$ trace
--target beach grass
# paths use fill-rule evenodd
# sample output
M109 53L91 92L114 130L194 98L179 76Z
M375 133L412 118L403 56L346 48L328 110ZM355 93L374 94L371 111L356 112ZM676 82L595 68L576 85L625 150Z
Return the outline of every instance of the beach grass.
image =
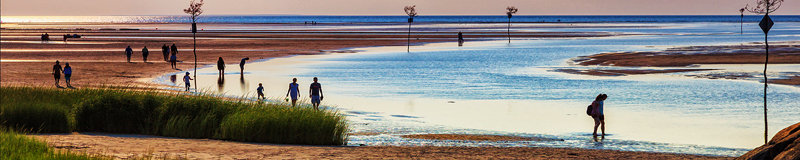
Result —
M58 151L53 148L48 146L46 143L24 135L16 133L7 129L0 129L0 159L7 160L81 160L99 160L112 159L98 155L93 155L74 153L67 151Z
M108 87L81 89L60 89L14 86L0 87L3 103L0 113L0 124L10 129L35 133L59 133L75 131L154 135L185 138L203 138L255 142L290 144L331 145L342 145L346 143L347 125L343 115L334 110L318 110L308 107L292 107L284 103L274 103L222 97L212 95L198 94L166 93L153 90L144 90L125 87Z

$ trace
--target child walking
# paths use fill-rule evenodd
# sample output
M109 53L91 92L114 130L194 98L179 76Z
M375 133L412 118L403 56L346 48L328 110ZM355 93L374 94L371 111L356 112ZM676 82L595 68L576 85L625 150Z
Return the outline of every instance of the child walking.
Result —
M188 72L187 71L184 77L183 78L184 83L185 81L185 85L186 91L188 91L191 85L191 80L193 80L189 75L191 74Z
M259 83L259 87L255 90L257 90L258 98L259 99L265 99L264 92L263 94L264 87L263 89L262 83Z

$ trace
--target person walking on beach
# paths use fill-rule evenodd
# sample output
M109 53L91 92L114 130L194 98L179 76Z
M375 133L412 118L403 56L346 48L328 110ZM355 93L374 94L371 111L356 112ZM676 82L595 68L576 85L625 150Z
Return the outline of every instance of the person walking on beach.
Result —
M292 104L293 108L296 104L296 102L300 95L299 94L299 85L297 82L297 78L293 78L293 82L289 84L289 89L286 96L288 101L288 96L291 95Z
M459 31L458 34L458 43L460 44L464 43L463 35L461 31Z
M319 110L318 106L319 108L320 103L324 96L321 88L321 84L319 82L318 84L318 79L319 78L315 77L313 79L314 82L310 85L309 95L311 95L311 102L313 106L316 110Z
M60 66L59 61L56 61L55 65L53 67L53 72L52 74L54 75L55 83L56 87L60 87L59 84L60 79L61 75L62 70L63 72L61 65Z
M247 57L242 59L241 60L241 61L239 65L240 67L240 74L243 75L243 71L246 60L249 60L249 57Z
M71 83L70 77L71 79L72 70L71 65L70 67L69 63L65 63L65 67L63 68L64 78L65 76L65 81L67 85L67 87L72 87L70 81Z
M183 78L184 83L185 81L185 85L186 91L188 91L191 85L191 80L193 80L189 75L191 74L188 72L187 71L184 77Z
M177 69L176 65L177 59L176 53L175 55L173 51L173 54L171 54L170 59L170 61L169 61L172 68L173 69Z
M602 134L604 137L605 133L605 126L603 109L604 105L604 100L608 99L606 94L599 94L596 98L592 103L592 119L593 117L595 123L594 128L593 136L597 136L597 129L599 125L601 128Z
M132 54L132 50L130 46L129 46L125 49L125 53L127 57L127 62L131 63L130 62L130 61Z
M165 62L169 62L169 58L170 50L168 46L167 47L165 43L162 47L162 51L163 57Z
M173 55L177 55L178 51L178 49L174 43L171 47L171 54Z
M149 51L145 45L143 49L142 50L143 60L146 64L147 61L147 57L149 56Z
M222 57L219 57L218 62L217 61L218 66L217 67L220 73L220 77L223 77L224 73L225 65L224 61Z
M264 88L263 89L262 83L259 83L259 87L256 89L257 93L258 99L266 99L263 92Z

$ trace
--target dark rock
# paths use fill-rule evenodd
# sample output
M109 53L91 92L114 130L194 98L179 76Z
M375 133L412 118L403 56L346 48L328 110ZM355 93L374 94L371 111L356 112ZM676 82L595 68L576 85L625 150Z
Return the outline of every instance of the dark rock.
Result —
M772 160L772 159L779 160L800 160L800 123L797 123L782 130L775 134L771 140L766 144L754 149L747 153L735 159L746 160L759 160L763 159Z

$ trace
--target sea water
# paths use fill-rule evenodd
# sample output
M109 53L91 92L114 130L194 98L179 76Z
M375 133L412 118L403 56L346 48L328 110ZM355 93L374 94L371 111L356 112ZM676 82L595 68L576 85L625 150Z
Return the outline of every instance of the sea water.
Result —
M237 96L252 94L258 83L264 83L268 97L282 99L292 78L296 76L301 84L301 95L307 98L307 87L312 77L319 77L325 93L324 103L347 115L354 132L376 132L381 134L368 136L362 135L351 136L348 143L373 145L494 146L548 146L737 156L763 143L763 84L753 81L688 78L683 74L662 74L616 77L602 77L566 74L552 71L559 68L582 67L568 65L569 58L609 52L640 51L655 51L673 47L704 45L738 45L744 43L763 41L763 34L755 23L744 24L745 32L740 35L738 23L710 22L677 22L673 23L633 23L640 27L544 28L523 28L519 30L559 32L607 32L633 35L595 38L555 38L519 39L492 41L468 42L459 48L455 42L436 43L423 46L412 46L410 52L406 52L406 46L361 48L351 48L361 53L336 53L278 58L246 64L246 73L230 72L221 80L214 66L198 70L198 86L206 91ZM771 85L768 91L770 136L785 127L800 121L800 90L797 86ZM494 134L542 137L560 139L565 141L525 142L476 142L411 140L399 138L398 135L426 133ZM599 93L609 94L605 107L607 137L597 141L590 136L593 122L583 111ZM800 23L784 22L770 30L770 42L800 40ZM800 71L797 65L781 66L783 72ZM604 68L598 65L587 68Z

